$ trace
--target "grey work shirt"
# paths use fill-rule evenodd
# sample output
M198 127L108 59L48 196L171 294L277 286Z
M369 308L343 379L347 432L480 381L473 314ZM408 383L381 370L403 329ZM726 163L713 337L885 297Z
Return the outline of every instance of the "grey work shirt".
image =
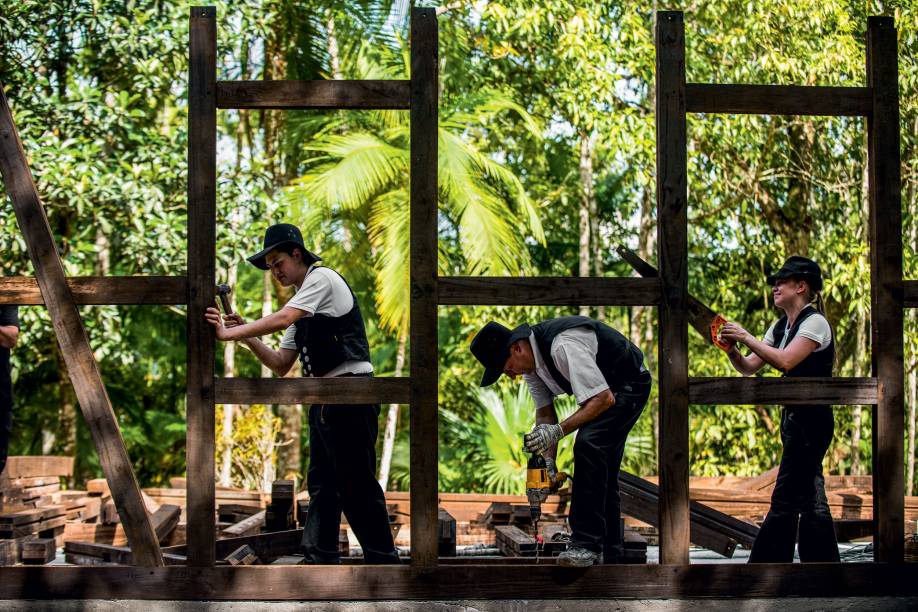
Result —
M582 404L609 387L595 360L598 352L598 340L595 332L587 327L575 327L559 333L552 342L550 356L559 372L569 381L574 395L578 404ZM566 394L553 378L537 345L534 334L531 333L529 339L535 360L535 373L523 375L536 407L540 408L550 405L556 396Z

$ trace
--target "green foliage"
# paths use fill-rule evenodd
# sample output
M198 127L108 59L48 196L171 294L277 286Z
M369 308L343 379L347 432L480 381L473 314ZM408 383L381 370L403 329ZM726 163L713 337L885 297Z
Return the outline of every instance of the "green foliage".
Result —
M231 468L232 486L256 490L265 490L265 465L272 465L276 463L278 446L283 443L277 439L281 428L281 419L273 415L270 407L262 404L255 404L246 406L235 406L233 417ZM219 466L226 444L221 436L216 436L215 461ZM226 405L216 405L216 422L221 423Z

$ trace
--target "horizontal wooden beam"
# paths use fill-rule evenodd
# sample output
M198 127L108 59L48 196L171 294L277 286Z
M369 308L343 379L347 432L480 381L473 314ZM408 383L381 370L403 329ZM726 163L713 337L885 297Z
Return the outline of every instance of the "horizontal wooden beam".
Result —
M797 404L870 405L876 405L878 396L877 378L795 378L727 377L725 378L689 378L689 400L691 404L735 405L770 404L792 405Z
M346 404L386 403L408 404L410 378L404 377L371 378L367 377L309 378L215 378L215 404L302 404L323 403Z
M184 304L187 300L187 279L183 276L110 276L106 277L70 277L66 279L75 303L82 305L125 305L148 304L153 305ZM35 305L45 304L36 279L28 277L0 277L0 304Z
M686 87L686 112L699 113L832 116L866 116L872 113L872 89L864 87L816 87L798 86L688 83Z
M291 81L218 81L216 95L217 107L228 109L410 109L409 80L365 80L357 81L335 80Z
M408 565L394 566L345 565L308 567L299 566L173 567L155 568L111 567L27 566L5 567L0 585L0 599L37 600L60 599L268 600L427 600L611 598L779 597L791 595L795 597L918 596L918 568L913 564L851 563L790 564L600 565L589 568L567 568L554 565L467 565L414 569Z
M655 278L607 277L439 277L437 281L438 291L438 304L443 305L515 305L626 306L657 305L660 301L660 280Z
M906 280L904 283L904 305L908 308L918 308L918 280Z

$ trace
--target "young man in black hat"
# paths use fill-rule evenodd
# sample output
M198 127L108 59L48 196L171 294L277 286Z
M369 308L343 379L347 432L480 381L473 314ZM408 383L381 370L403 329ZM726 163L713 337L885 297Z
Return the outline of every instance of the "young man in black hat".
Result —
M11 350L17 343L19 332L18 306L12 305L0 305L0 474L4 470L7 460L12 424L12 415L13 401L10 358Z
M247 324L236 314L221 316L216 307L208 308L205 317L215 327L218 340L242 340L262 362L280 376L285 375L299 357L304 377L371 376L373 371L364 325L356 297L342 276L329 268L315 265L322 259L305 248L299 229L289 224L276 224L267 229L262 250L247 260L261 270L270 270L279 284L297 287L297 293L277 312ZM384 495L375 477L379 406L317 404L310 407L310 462L306 479L310 500L303 540L306 562L321 564L339 564L338 537L342 510L363 549L365 561L372 564L398 563L398 554L392 539ZM278 351L268 347L256 337L282 330L286 330Z
M822 462L834 434L834 416L830 405L792 405L783 408L780 427L783 451L770 508L752 548L749 562L793 562L795 540L799 539L799 557L802 562L827 562L840 560L834 527L825 492ZM768 363L788 377L831 377L833 371L835 348L832 330L825 316L820 294L823 284L821 271L816 262L802 256L790 256L780 270L766 278L772 290L775 307L784 311L784 316L774 323L761 341L734 322L725 324L720 336L728 341L744 343L752 352L745 357L735 346L727 353L733 367L743 375L752 375Z
M574 448L574 486L569 520L572 531L571 545L558 559L559 565L585 567L598 562L611 563L621 562L623 555L620 525L619 473L626 439L645 406L651 387L651 376L644 366L642 352L619 332L596 320L579 316L565 316L533 325L523 324L512 330L492 321L485 325L471 342L471 351L486 368L480 386L492 385L503 373L512 379L521 374L527 383L536 407L536 426L524 439L525 451L544 454L551 477L555 475L556 444L564 436L578 430ZM559 424L553 398L562 394L574 395L580 408Z

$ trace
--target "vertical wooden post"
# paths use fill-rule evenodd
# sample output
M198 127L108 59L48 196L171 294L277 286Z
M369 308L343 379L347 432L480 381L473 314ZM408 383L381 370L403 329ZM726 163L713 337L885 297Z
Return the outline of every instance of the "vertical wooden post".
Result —
M438 553L438 379L436 282L438 258L437 240L438 190L437 168L438 156L438 38L435 8L414 8L411 15L410 196L410 402L410 465L411 557L413 566L424 568L436 566Z
M214 333L203 317L206 307L214 303L215 282L216 148L216 8L209 7L191 7L190 20L188 194L188 244L187 379L187 432L186 445L187 479L188 563L193 566L209 566L215 563L215 468Z
M904 487L903 460L904 390L902 222L900 172L900 146L897 59L897 35L892 17L869 17L867 39L867 76L873 95L873 111L868 118L869 166L872 356L873 374L878 378L879 398L874 410L873 484L874 488L875 560L887 562L902 562L904 558Z
M687 564L689 560L688 424L687 229L687 166L685 52L683 13L662 11L656 14L655 38L656 52L656 90L657 192L659 263L662 298L659 310L659 379L660 429L658 468L660 479L660 562L666 564Z
M31 259L44 302L50 314L56 337L80 406L90 430L99 458L132 550L134 564L150 567L163 566L162 553L141 496L141 492L122 438L119 426L95 359L81 318L66 280L65 274L47 218L29 168L3 89L0 83L0 169Z

